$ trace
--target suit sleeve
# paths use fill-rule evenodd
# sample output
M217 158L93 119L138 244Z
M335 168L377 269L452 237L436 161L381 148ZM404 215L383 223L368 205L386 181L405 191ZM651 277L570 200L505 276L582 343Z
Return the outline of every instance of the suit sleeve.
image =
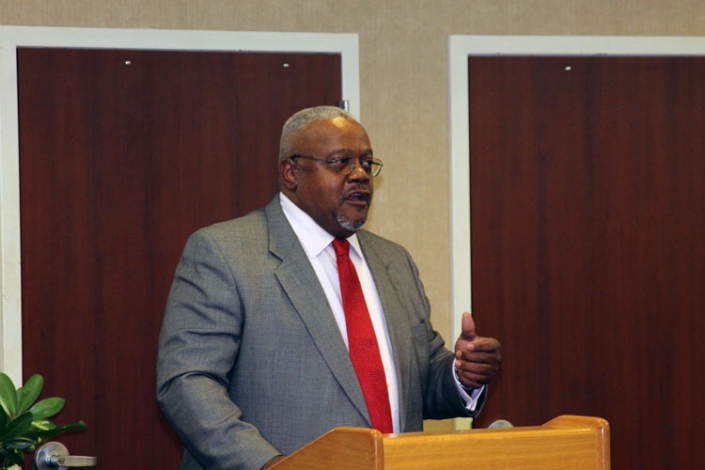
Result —
M280 452L262 437L258 429L242 420L242 411L228 396L228 374L237 359L243 321L237 286L217 244L203 231L198 231L188 241L177 269L168 299L160 336L157 367L157 401L164 415L186 447L185 459L196 459L201 468L210 470L259 469Z
M445 342L441 336L433 327L430 320L430 304L428 300L416 266L412 258L407 251L407 257L419 296L422 300L423 310L421 322L424 326L425 340L429 348L422 350L428 353L428 364L423 392L424 408L424 419L445 419L457 417L475 417L481 410L487 395L486 386L477 400L477 405L473 411L467 411L466 402L459 392L453 372L454 353L445 347Z

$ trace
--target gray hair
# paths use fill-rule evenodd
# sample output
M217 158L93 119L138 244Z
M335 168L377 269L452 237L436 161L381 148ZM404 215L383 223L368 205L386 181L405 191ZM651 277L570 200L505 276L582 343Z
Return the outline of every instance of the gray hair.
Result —
M283 127L280 142L279 161L285 160L293 154L299 132L313 122L321 120L330 120L341 117L345 119L350 119L357 122L356 118L348 112L340 108L333 106L316 106L298 111L287 120Z

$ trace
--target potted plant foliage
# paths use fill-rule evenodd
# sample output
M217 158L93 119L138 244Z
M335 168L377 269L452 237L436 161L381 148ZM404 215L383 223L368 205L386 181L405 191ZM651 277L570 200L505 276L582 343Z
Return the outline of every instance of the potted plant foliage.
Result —
M37 401L44 385L44 378L40 375L36 374L29 378L23 387L16 388L12 380L4 373L0 372L0 470L6 470L12 468L24 468L25 462L25 453L33 453L39 445L60 434L73 429L84 429L86 424L82 421L64 426L58 426L49 419L63 409L66 400L58 397L47 398Z

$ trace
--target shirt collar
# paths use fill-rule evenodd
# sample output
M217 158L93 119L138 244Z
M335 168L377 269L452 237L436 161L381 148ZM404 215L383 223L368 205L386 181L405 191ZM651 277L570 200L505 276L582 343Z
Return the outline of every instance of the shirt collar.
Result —
M315 258L321 254L332 242L335 237L329 233L314 221L311 217L288 198L284 193L280 192L280 204L285 215L306 253L309 259ZM354 234L347 239L355 252L362 258L362 253L357 234Z

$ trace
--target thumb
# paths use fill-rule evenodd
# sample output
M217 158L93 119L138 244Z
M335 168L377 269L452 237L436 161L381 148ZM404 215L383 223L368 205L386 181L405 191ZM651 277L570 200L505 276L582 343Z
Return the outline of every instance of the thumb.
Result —
M461 333L461 337L469 341L473 341L476 337L474 320L470 312L465 311L462 316Z

